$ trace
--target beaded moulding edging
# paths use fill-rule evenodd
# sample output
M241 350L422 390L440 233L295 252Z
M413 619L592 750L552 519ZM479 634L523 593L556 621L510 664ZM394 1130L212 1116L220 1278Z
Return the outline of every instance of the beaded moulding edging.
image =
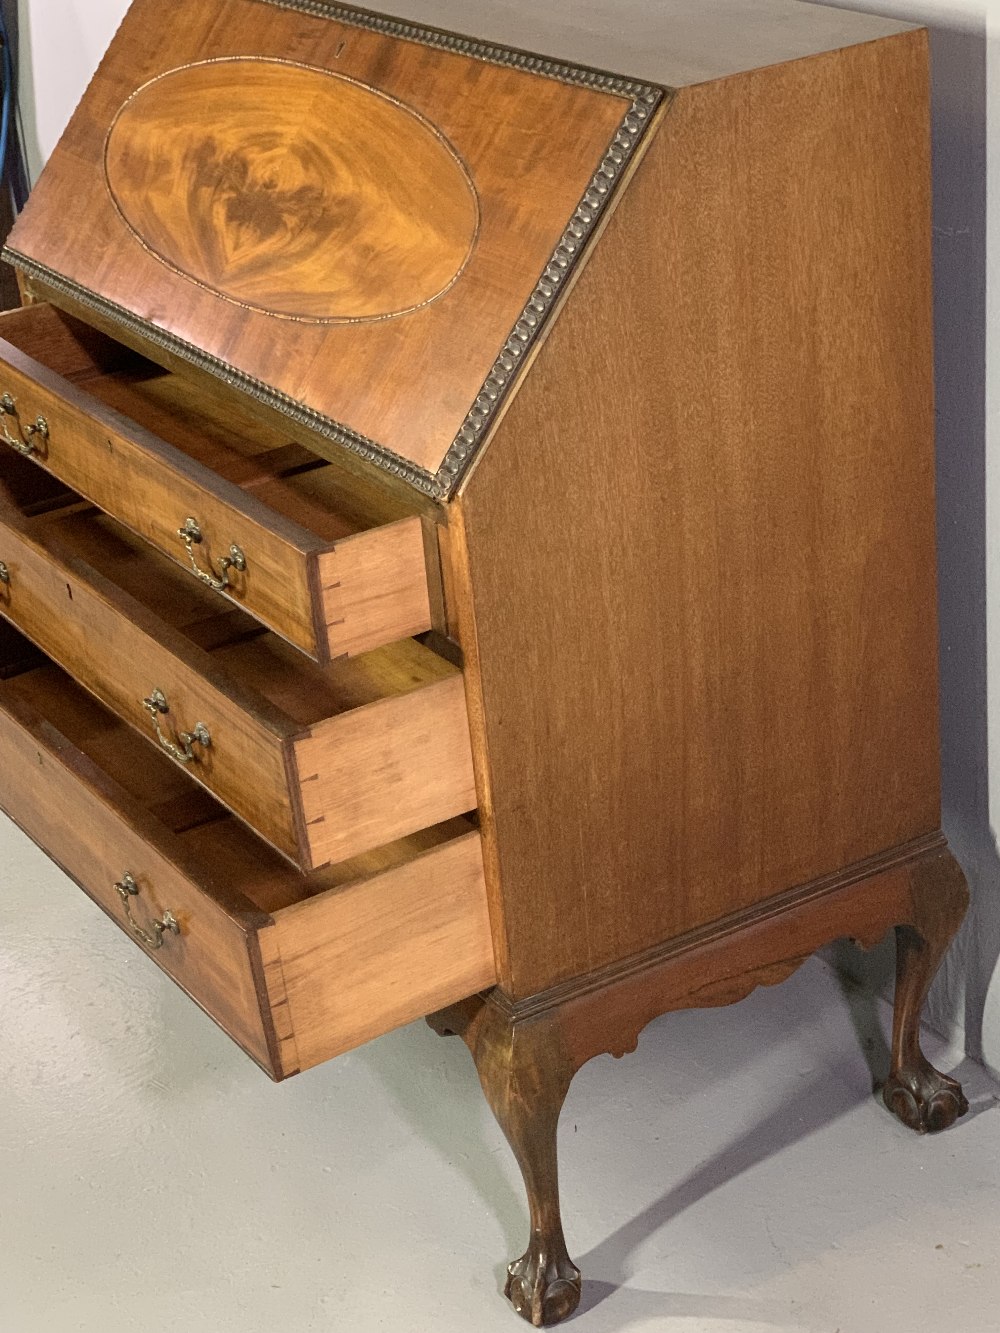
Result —
M400 478L437 501L448 501L484 444L490 428L594 232L653 115L670 91L613 74L562 62L322 0L256 0L275 7L294 10L441 49L629 99L630 104L602 160L436 472L423 469L393 451L137 315L8 247L2 256L22 272L202 370Z

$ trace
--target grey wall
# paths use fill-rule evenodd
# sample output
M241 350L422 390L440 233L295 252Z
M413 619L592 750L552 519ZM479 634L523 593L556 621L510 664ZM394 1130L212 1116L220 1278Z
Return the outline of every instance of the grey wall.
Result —
M55 144L106 49L129 4L129 0L15 0L20 22L21 103L29 165L33 179Z

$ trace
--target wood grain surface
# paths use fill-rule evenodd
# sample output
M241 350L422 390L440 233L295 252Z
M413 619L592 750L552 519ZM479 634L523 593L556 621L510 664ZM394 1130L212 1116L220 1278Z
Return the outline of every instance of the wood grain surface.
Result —
M496 945L505 985L515 997L590 970L939 826L926 34L913 33L679 93L491 446L467 483L449 543L466 575L466 658Z
M476 808L477 799L462 675L457 671L438 681L321 722L294 744L294 757L312 866L343 860L359 852Z
M317 559L317 575L321 598L323 631L331 655L354 654L430 629L434 621L431 608L423 524L414 516L374 530L347 537Z
M247 0L175 0L165 25L161 0L136 0L9 240L13 248L129 311L432 472L438 469L618 129L629 104L624 98L382 35L337 21ZM117 115L138 89L172 70L217 57L289 60L321 70L373 87L426 121L452 146L475 183L480 211L478 238L461 276L441 297L401 318L332 325L294 322L244 308L177 273L141 246L123 220L105 183L105 139ZM365 154L379 150L382 182L408 171L405 144L385 162L379 146L385 123L369 114L362 124ZM285 157L280 173L253 180L296 192L299 170ZM435 211L439 172L427 180L412 223ZM239 263L252 270L255 228L237 227ZM295 279L295 287L323 287L326 254ZM372 265L378 305L395 281ZM286 252L298 272L298 240L288 239ZM266 111L283 123L281 105L269 100ZM56 216L72 216L72 228L51 227ZM294 226L305 226L308 209L303 198ZM360 252L348 260L350 272L359 272ZM135 188L149 167L138 162ZM327 189L338 195L342 186L325 178Z
M0 319L0 392L11 393L17 414L1 418L14 437L41 414L47 421L48 435L31 456L35 461L190 571L192 565L179 531L193 517L203 536L192 552L198 569L215 578L234 543L244 553L247 568L231 571L224 595L320 662L347 653L356 654L432 628L421 523L415 515L385 527L366 509L364 492L348 496L332 475L335 470L258 422L235 401L223 402L181 376L160 369L43 303Z
M0 585L0 613L155 745L158 741L145 700L160 689L170 711L158 718L166 742L205 725L211 744L195 746L185 770L303 870L352 856L476 807L468 729L460 672L414 639L320 668L237 611L220 611L216 598L107 517L77 506L29 521L10 511L0 514L0 558L8 565L9 581Z
M968 892L961 869L939 835L930 835L780 897L766 908L737 914L585 978L514 1004L499 988L429 1016L430 1026L441 1035L460 1035L473 1054L485 1094L521 1168L531 1214L527 1252L509 1265L505 1293L516 1311L536 1327L556 1324L572 1313L581 1298L581 1275L565 1247L559 1194L557 1132L562 1106L574 1076L586 1062L605 1052L618 1057L635 1050L642 1030L656 1017L672 1010L734 1003L758 988L784 980L821 946L845 936L870 949L891 927L896 926L898 973L890 1070L882 1091L886 1106L910 1128L922 1133L946 1128L970 1109L958 1081L936 1070L921 1051L919 1013L931 978L966 913Z
M300 875L66 675L50 663L0 683L0 739L5 761L0 779L0 806L65 869L126 933L274 1078L283 1078L492 983L495 977L478 833L460 819L312 875ZM156 950L143 945L129 925L114 885L129 870L141 888L132 911L142 929L169 909L181 927Z
M317 432L308 419L290 415L253 396L242 396L235 401L230 387L222 377L169 348L157 346L155 350L157 365L176 373L210 397L221 410L231 409L236 401L240 410L252 414L257 421L307 449L314 456L325 460L351 490L379 497L382 509L397 516L418 512L438 522L443 509L440 502L415 487L404 477L372 464L369 460ZM36 275L29 279L22 272L20 280L24 299L30 305L46 303L78 321L86 321L112 339L146 359L151 350L148 335L143 332L143 325L127 326L83 298L70 295L64 287L45 282Z
M451 286L469 257L479 225L475 188L456 152L433 126L399 102L353 80L286 61L241 58L204 61L167 72L143 86L124 104L109 132L104 163L108 186L122 216L144 246L183 275L244 306L303 319L348 320L388 318L429 303Z
M496 979L478 833L470 832L371 879L342 887L278 913L275 920L284 984L300 1067L304 1070L440 1007L437 998L444 993L460 999L492 985Z
M243 688L213 660L214 656L102 575L74 552L73 530L69 524L17 531L6 515L0 525L0 551L11 572L6 599L0 599L0 612L90 691L155 745L156 737L144 702L156 689L164 692L170 711L160 719L164 735L174 739L204 723L213 742L207 749L196 745L189 771L288 856L295 857L297 841L285 767L285 742L296 730L293 721L251 689ZM108 556L116 554L108 542Z
M163 799L165 770L145 757L142 742L104 712L85 692L51 666L3 683L0 689L0 742L4 759L0 781L0 807L78 882L136 943L113 885L129 870L141 888L133 912L141 926L171 910L182 928L179 936L168 935L163 946L148 955L179 984L262 1066L270 1067L267 1042L248 950L248 939L262 919L247 903L245 914L230 912L208 897L171 856L171 836L148 811L145 800L131 795L118 779L133 765L146 771L146 799ZM114 737L104 757L118 759L109 773L98 767L87 753L96 733ZM63 732L51 721L57 709Z

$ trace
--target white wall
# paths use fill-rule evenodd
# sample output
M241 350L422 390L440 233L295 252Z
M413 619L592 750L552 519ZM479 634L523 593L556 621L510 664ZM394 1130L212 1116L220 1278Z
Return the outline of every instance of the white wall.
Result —
M128 6L129 0L19 0L21 100L29 170L32 180L51 151L105 51Z
M1000 0L833 0L846 8L867 9L928 24L932 33L935 173L935 246L944 817L946 830L973 883L974 905L970 920L932 995L931 1016L938 1026L1000 1071L1000 979L993 983L1000 957L1000 863L994 829L1000 827L1000 330L1000 196L987 209L986 166L989 157L992 182L1000 182ZM20 0L23 108L32 174L52 147L127 6L127 0ZM886 984L892 952L885 949L861 969L877 984Z

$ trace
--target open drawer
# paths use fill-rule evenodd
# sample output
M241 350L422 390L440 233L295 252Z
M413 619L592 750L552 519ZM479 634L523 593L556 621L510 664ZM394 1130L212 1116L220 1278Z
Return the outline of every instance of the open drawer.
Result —
M0 682L0 806L275 1079L287 1077L495 982L479 835L468 821L459 818L310 877L299 875L180 772L53 665L47 664Z
M236 609L231 609L142 540L103 513L80 501L29 515L11 499L2 474L33 468L12 455L0 461L0 555L0 613L42 650L303 870L338 862L474 809L477 803L462 672L413 638L320 667Z
M181 566L318 661L361 652L431 629L430 588L438 578L436 558L426 559L423 521L380 491L346 475L258 421L229 394L214 392L157 366L49 305L40 304L0 315L0 444L22 453L154 545Z

